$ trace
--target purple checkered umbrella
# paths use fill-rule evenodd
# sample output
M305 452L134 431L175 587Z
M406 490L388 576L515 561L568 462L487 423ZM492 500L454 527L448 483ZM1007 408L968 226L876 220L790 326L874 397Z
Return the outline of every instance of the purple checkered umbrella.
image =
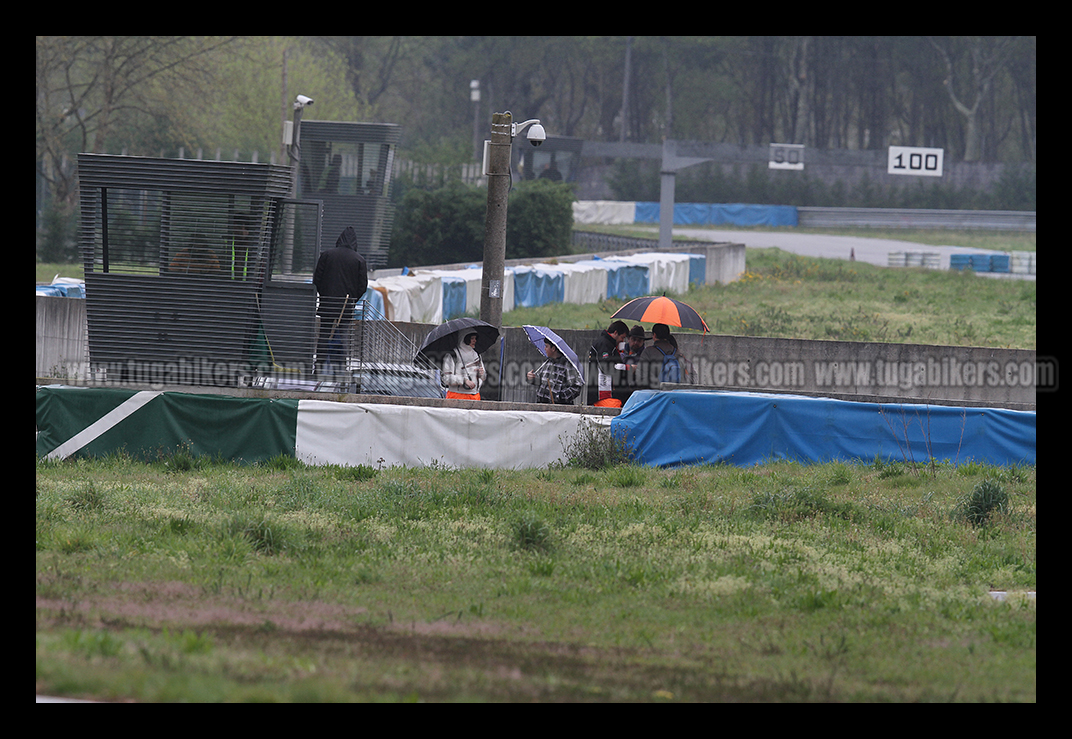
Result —
M544 341L549 339L556 347L571 363L577 370L583 382L584 373L582 364L573 350L561 337L547 327L524 325L522 327L533 345L544 355Z

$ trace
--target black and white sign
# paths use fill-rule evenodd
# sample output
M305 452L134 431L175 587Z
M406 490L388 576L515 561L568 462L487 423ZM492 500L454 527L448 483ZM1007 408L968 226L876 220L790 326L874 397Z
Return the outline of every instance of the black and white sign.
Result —
M804 145L790 144L781 144L771 143L770 150L769 169L777 169L804 170Z
M941 177L943 170L943 149L937 148L890 146L888 153L888 174L898 174Z

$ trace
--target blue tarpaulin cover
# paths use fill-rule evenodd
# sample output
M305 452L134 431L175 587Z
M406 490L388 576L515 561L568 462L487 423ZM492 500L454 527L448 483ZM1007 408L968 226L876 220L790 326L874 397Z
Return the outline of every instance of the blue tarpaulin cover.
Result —
M689 284L690 289L694 286L703 286L706 281L706 256L702 255L690 254L690 261Z
M513 275L514 283L514 305L520 307L536 307L552 303L562 303L564 296L564 276L562 272L527 266L514 267Z
M744 226L798 226L798 215L796 207L748 204L723 204L679 203L674 205L674 223L680 225L719 225L728 224ZM636 223L660 223L660 204L656 202L636 202Z
M650 287L650 278L648 266L643 264L620 263L609 260L604 260L608 276L607 297L628 300L648 294Z
M386 310L383 297L380 292L372 288L366 290L364 297L370 308L370 318L386 316ZM360 319L362 307L361 303L355 304L355 318Z
M643 465L666 467L722 463L747 466L774 460L788 460L810 463L834 461L893 461L926 462L932 458L956 464L970 461L995 465L1036 464L1036 413L989 408L855 402L790 395L712 391L643 391L635 392L612 423L612 431L625 435Z
M443 322L466 315L467 297L467 286L465 281L459 278L443 276L442 280L443 286Z

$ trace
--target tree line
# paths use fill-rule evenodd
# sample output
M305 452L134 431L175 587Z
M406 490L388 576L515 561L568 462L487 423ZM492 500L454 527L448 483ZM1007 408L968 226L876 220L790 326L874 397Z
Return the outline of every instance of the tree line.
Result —
M281 132L297 93L314 98L307 119L395 122L403 127L402 156L413 161L458 164L476 160L494 112L511 111L517 120L540 117L549 135L655 144L666 138L752 145L799 143L819 149L883 149L890 145L944 147L948 160L1034 165L1036 157L1036 42L1033 36L315 36L300 37L38 36L36 40L36 155L39 209L49 203L67 216L77 208L75 158L81 152L176 156L178 150L265 152L284 160Z

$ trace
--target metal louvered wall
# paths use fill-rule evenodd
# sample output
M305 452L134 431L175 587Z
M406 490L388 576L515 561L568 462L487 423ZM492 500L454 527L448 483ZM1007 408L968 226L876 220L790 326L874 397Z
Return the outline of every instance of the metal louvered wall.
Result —
M347 226L353 226L358 236L358 251L365 257L371 270L386 266L393 219L393 209L390 198L395 151L401 137L401 128L394 124L348 123L304 120L300 127L301 159L298 193L302 199L323 201L324 207L321 250L331 248Z
M391 227L390 176L399 128L383 124L342 124L308 121L302 127L301 199L291 199L294 168L263 164L82 154L79 158L81 210L80 246L85 269L89 367L95 381L113 384L318 387L323 382L316 374L319 329L312 275L321 251L332 247L345 226L353 226L370 267L385 263ZM428 372L414 366L415 347L398 342L397 331L380 317L372 321L365 311L341 328L347 355L342 386L362 385L378 393L399 394L395 374L415 392L427 392Z
M85 269L90 370L99 381L147 384L235 385L251 374L270 372L304 375L311 372L315 349L315 292L310 279L318 254L320 204L288 200L291 168L262 164L176 160L83 154L79 158L81 213L80 243Z

